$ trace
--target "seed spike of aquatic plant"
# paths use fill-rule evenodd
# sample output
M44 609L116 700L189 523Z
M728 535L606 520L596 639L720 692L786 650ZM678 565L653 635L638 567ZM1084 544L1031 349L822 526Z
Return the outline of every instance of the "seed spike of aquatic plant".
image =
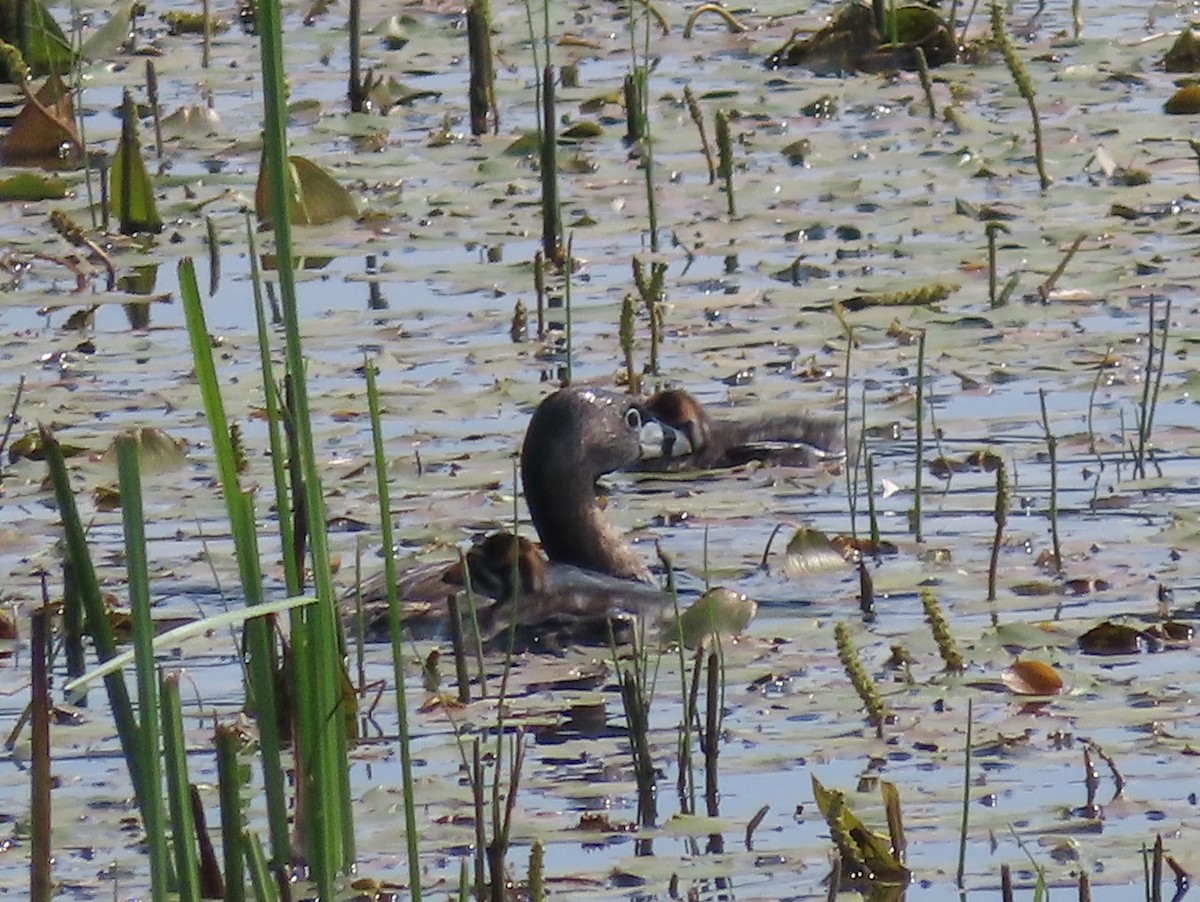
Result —
M928 587L922 588L920 596L924 614L947 672L958 673L964 670L964 661L951 632L938 599Z
M1022 97L1029 107L1035 146L1035 156L1041 189L1045 190L1052 184L1046 169L1042 132L1039 114L1036 106L1035 91L1031 78L1017 54L1004 23L1004 6L996 0L991 0L991 29L994 42L1001 52L1007 67Z
M702 152L704 156L708 173L708 184L712 185L716 183L717 175L717 169L704 122L704 117L691 86L687 85L684 89L684 100L690 116L697 129L700 139Z
M1044 389L1039 389L1039 397L1041 417L1048 454L1050 471L1049 504L1048 514L1050 520L1053 552L1056 572L1061 574L1064 570L1058 526L1058 511L1057 496L1058 488L1057 465L1057 439L1050 429L1046 401L1046 393Z
M849 629L845 623L837 622L834 631L838 656L845 672L866 710L868 722L876 728L877 735L882 737L883 725L891 715L878 690L868 674L854 646Z
M993 516L996 526L994 535L988 572L988 593L987 600L993 603L996 599L997 576L999 557L1009 506L1009 489L1006 464L1002 459L996 470L996 481L995 502Z
M727 113L720 110L715 113L715 131L718 154L718 174L723 181L727 200L727 213L731 219L737 216L733 180L733 161L732 142Z
M376 377L376 361L368 359L364 364L369 415L371 423L377 496L379 500L381 537L384 553L385 581L387 589L388 620L397 710L397 727L404 798L405 832L411 896L414 902L419 902L422 896L418 836L416 824L414 791L404 663L402 651L403 640L393 536L381 413Z

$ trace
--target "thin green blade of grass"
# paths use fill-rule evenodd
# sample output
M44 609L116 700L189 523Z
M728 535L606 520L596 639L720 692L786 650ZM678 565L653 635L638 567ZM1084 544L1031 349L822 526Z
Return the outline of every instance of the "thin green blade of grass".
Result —
M129 597L133 623L134 652L140 721L138 750L142 771L146 776L143 816L150 861L152 896L158 902L166 898L170 880L162 790L162 773L160 763L160 737L156 714L159 709L153 643L154 626L151 618L149 582L137 442L132 436L122 435L116 443Z
M240 579L247 605L252 607L263 602L259 552L251 497L239 485L236 457L226 418L193 262L185 258L178 264L178 278L196 376L212 439L212 446L234 539ZM290 859L290 849L284 775L280 752L281 741L274 714L276 708L274 671L275 643L268 621L256 618L247 627L246 639L249 652L249 689L258 718L263 759L263 775L267 801L272 857L276 866L283 867Z
M404 666L402 650L403 642L397 583L396 564L393 552L394 544L387 480L386 457L384 452L378 389L375 376L376 368L373 361L367 360L365 366L368 406L372 430L374 461L380 510L380 522L383 545L391 644L396 693L399 741L404 799L405 830L409 869L411 898L416 902L421 900L421 874L418 838L416 826L411 754L409 737Z
M230 725L217 725L214 736L216 751L219 792L225 891L225 902L245 902L246 856L244 826L245 819L242 810L238 756L240 741L239 731Z
M178 673L162 676L160 683L162 734L173 849L177 874L177 890L180 902L200 902L199 861L197 853L195 827L191 806L186 764L186 747L184 739Z
M289 202L293 193L286 137L287 85L283 60L281 3L277 0L264 0L258 7L264 102L264 162L269 190L286 349L287 371L294 383L291 404L304 483L310 550L318 603L303 616L293 634L299 704L297 739L298 765L308 784L302 799L307 857L319 892L323 898L333 898L335 873L350 868L354 860L354 829L350 797L346 734L336 713L341 703L341 652L326 529L325 505L316 461L300 331Z
M275 501L288 595L300 594L301 562L297 560L295 551L290 494L288 488L286 456L280 430L282 418L276 381L273 375L270 342L252 215L248 211L245 218L260 360L260 367L264 388L264 402L267 414L267 428L275 491Z
M95 571L92 564L82 523L79 517L60 445L51 430L41 427L41 440L63 526L67 557L86 615L86 624L99 658L103 662L116 656L116 644L111 625L107 618ZM105 684L119 739L138 803L144 819L145 800L148 796L144 771L137 750L139 743L139 730L125 681L119 671L105 675Z

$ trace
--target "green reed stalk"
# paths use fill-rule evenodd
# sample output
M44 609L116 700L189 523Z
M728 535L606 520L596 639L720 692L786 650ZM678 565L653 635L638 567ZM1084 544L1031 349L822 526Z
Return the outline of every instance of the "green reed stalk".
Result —
M186 761L186 745L184 739L178 673L160 676L161 722L168 802L177 879L177 889L181 902L200 902L199 863L197 855L195 826L191 806Z
M915 534L915 540L919 543L923 541L921 520L922 508L924 445L924 394L925 372L925 346L926 332L922 329L919 335L917 372L915 393L916 397L915 424L916 442L914 484L914 503L910 516L910 530Z
M728 115L723 111L718 111L715 115L715 124L716 142L718 150L718 175L723 179L727 201L727 213L731 218L736 217L736 206L733 181L733 165L732 142L728 121Z
M530 850L530 855L527 884L528 890L528 897L531 902L544 902L546 895L544 875L544 847L541 840L534 840Z
M1143 391L1138 411L1137 428L1138 440L1134 457L1134 478L1145 478L1145 459L1151 436L1155 411L1165 362L1165 352L1170 320L1171 302L1168 298L1161 343L1156 346L1155 337L1155 299L1152 293L1149 304L1147 336L1147 361L1143 371ZM1158 352L1158 366L1155 374L1155 357Z
M293 619L293 649L296 664L298 712L297 763L305 788L301 798L307 857L319 892L325 898L333 898L335 873L349 868L354 860L354 830L349 788L346 735L339 718L331 716L340 706L341 652L326 528L326 510L315 452L300 329L288 202L293 193L286 139L287 103L282 41L283 32L279 0L262 0L259 6L264 105L264 158L270 198L286 346L287 371L294 383L290 410L294 417L305 496L312 567L318 602Z
M147 793L143 810L144 825L150 860L152 891L155 900L165 899L170 885L169 854L166 841L166 822L162 796L161 741L155 713L159 710L157 691L157 677L153 646L154 630L151 613L148 567L139 469L137 441L129 436L120 436L116 443L129 596L132 615L138 702L140 717L138 750Z
M930 122L936 121L936 107L932 90L932 83L925 53L922 47L917 45L914 49L918 70L919 78L926 100Z
M847 456L845 474L850 531L852 539L857 537L858 481L857 456L852 464L850 446L850 416L849 412L850 398L849 391L854 340L853 330L841 319L847 341L843 377L842 423L843 441ZM863 407L865 412L865 390L864 388Z
M412 770L412 758L407 713L407 701L402 647L403 643L402 625L397 586L397 578L387 473L375 363L368 359L365 363L367 398L372 430L374 463L380 510L380 526L384 552L384 562L389 618L389 626L395 683L404 806L405 827L411 898L416 902L421 900L421 873Z
M31 705L30 800L29 840L30 852L30 902L50 902L54 893L52 863L52 844L51 835L52 813L51 789L52 783L49 729L51 708L48 653L51 633L49 608L45 605L32 613ZM154 884L154 901L159 902L166 896L160 894Z
M874 493L874 470L873 455L869 452L865 452L865 475L867 486L868 507L870 530L870 540L873 548L878 552L881 540Z
M998 281L997 268L996 237L999 233L1009 234L1010 230L1003 223L996 221L989 221L984 228L987 239L988 255L988 294L990 307L994 309L1002 305L1007 298L1001 299L997 297L997 285Z
M83 526L79 516L61 448L52 432L44 425L40 430L40 437L63 526L66 554L77 591L86 615L86 626L100 661L105 662L116 655L116 642L104 605L95 571L91 559ZM147 801L151 796L139 753L140 731L123 676L119 672L106 675L104 679L110 705L137 802L144 821Z
M271 355L271 334L268 327L254 227L251 215L248 211L245 215L252 290L255 306L255 312L269 444L275 493L275 504L287 591L289 596L300 595L302 562L297 559L294 539L291 502L287 474L287 458L280 430L283 416L280 406L278 386L273 374L273 365Z
M495 111L494 76L491 43L491 24L490 3L486 0L475 0L467 6L468 51L470 67L468 95L471 130L473 135L487 134L488 129L488 114ZM498 118L493 126L498 134Z
M993 517L996 524L996 530L994 535L988 572L988 602L996 601L996 587L999 555L1003 536L1003 532L1006 525L1009 502L1009 490L1006 465L1002 460L996 470L996 497Z
M225 886L225 902L245 902L246 856L248 852L243 831L245 820L242 808L241 783L238 759L240 740L238 731L230 725L219 724L215 727L214 736L218 777Z
M970 781L973 721L973 698L968 695L967 704L967 718L964 757L963 790L960 825L960 837L956 884L961 889L964 885L966 848L969 825Z
M1064 570L1058 526L1057 483L1057 440L1050 430L1046 402L1046 394L1044 389L1039 389L1040 406L1043 429L1048 451L1050 470L1050 483L1049 514L1051 529L1053 552L1055 559L1056 571L1061 574Z
M619 342L625 367L627 388L630 393L635 394L640 392L640 380L635 372L634 361L634 331L635 327L634 300L632 294L626 293L622 302L619 326Z
M184 258L178 265L178 280L192 352L194 369L211 435L213 452L234 540L240 582L248 607L263 603L263 584L252 493L241 489L237 472L237 464L220 390L212 350L192 261ZM249 651L248 690L257 717L273 864L282 870L289 863L291 854L284 772L280 750L283 742L278 730L275 676L276 648L271 622L263 618L253 618L245 627L246 644ZM282 453L273 443L272 450L276 467L282 459ZM298 577L296 586L289 585L289 594L299 594ZM285 546L285 563L291 546L289 541ZM271 403L268 383L268 411Z
M564 300L566 352L565 375L565 386L573 383L573 338L572 315L572 279L574 267L573 244L573 233L568 237L564 263L565 275ZM514 521L514 535L516 532L516 525Z
M361 72L361 0L349 0L348 9L348 24L347 28L349 65L347 95L351 112L360 113L365 110L367 99Z
M1042 131L1035 99L1035 91L1031 78L1017 54L1005 27L1003 16L1003 5L995 0L991 0L991 28L994 42L1001 52L1007 67L1022 97L1028 105L1031 117L1035 146L1035 156L1041 189L1045 190L1052 184L1046 170Z
M555 93L555 68L548 64L542 71L540 96L539 165L539 176L541 187L542 236L542 250L545 258L559 264L563 263L563 233L559 191L557 157L557 131Z
M709 817L719 816L718 767L724 691L724 671L720 653L720 646L718 641L707 659L706 708L704 747L705 761L705 789L706 809Z
M279 902L280 898L279 890L274 881L270 880L270 871L261 843L256 835L248 832L242 832L242 844L246 851L247 868L249 873L251 886L256 902Z

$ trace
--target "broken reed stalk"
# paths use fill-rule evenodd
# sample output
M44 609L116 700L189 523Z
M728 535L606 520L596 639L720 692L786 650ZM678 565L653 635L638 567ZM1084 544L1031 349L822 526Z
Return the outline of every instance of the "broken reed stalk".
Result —
M991 28L994 42L1001 51L1007 67L1014 80L1020 94L1027 104L1031 115L1035 147L1035 157L1041 189L1046 190L1052 182L1046 171L1042 131L1035 99L1035 90L1028 73L1018 56L1005 28L1003 5L996 0L991 0Z
M712 149L707 135L702 112L690 85L684 87L684 100L690 116L698 131L702 150L708 171L709 185L715 184L717 177L717 169L713 157Z
M1169 329L1171 309L1171 298L1167 299L1166 311L1163 319L1162 340L1156 348L1155 339L1155 295L1151 294L1149 304L1147 338L1147 360L1143 373L1143 391L1138 413L1138 441L1134 457L1134 478L1145 478L1145 460L1147 451L1150 447L1150 439L1163 370L1165 366L1165 353ZM1158 353L1157 373L1155 371L1155 359L1156 349Z
M853 644L848 627L844 623L840 622L835 625L835 638L839 660L866 710L868 722L876 728L877 736L882 737L884 724L891 714L861 661Z
M967 704L967 718L964 757L963 790L961 813L958 863L956 875L956 884L961 890L964 886L966 847L969 823L970 780L972 735L973 727L973 698L968 695Z
M1112 357L1113 349L1110 345L1097 368L1096 377L1093 382L1089 396L1088 407L1086 421L1090 452L1095 455L1099 464L1103 463L1102 459L1097 447L1094 426L1094 417L1096 396L1105 371L1105 362Z
M910 530L919 544L923 541L921 520L922 504L924 433L924 409L925 353L926 333L922 328L918 341L918 356L915 394L916 410L915 435L916 441L914 483L914 503L910 513Z
M566 357L564 386L569 386L573 381L573 339L572 316L572 278L574 266L573 247L573 232L567 239L565 258L563 262L565 273L564 300L565 326L565 349ZM516 526L514 522L514 535L516 532Z
M154 126L156 158L161 159L163 150L163 142L161 120L161 115L156 68L152 59L146 59L146 74L147 96L148 102L151 108Z
M1003 305L1007 301L1007 296L997 297L997 284L998 280L997 269L996 238L998 233L1010 234L1010 229L1001 222L992 220L988 222L985 227L988 251L988 290L989 306L993 309Z
M447 596L447 605L450 636L453 654L458 701L465 704L470 702L470 684L467 666L467 660L460 608L457 593L451 592Z
M924 93L927 105L930 122L936 121L936 108L932 90L932 83L925 53L921 46L917 45L914 49L920 82Z
M1037 291L1043 303L1049 300L1052 292L1072 259L1076 254L1087 234L1080 234L1073 241L1064 254L1057 267L1044 282L1038 286Z
M843 446L846 450L845 478L847 495L847 508L851 538L857 540L858 480L858 458L851 459L850 442L850 381L852 358L854 343L853 330L840 315L838 319L843 329L847 343L844 361L843 378L842 427ZM865 387L861 405L865 412Z
M705 789L706 809L709 817L719 816L718 767L721 728L723 669L719 649L715 646L707 658L706 716L703 747L705 758Z
M619 341L625 368L626 384L629 394L640 394L640 380L635 371L633 352L634 352L634 331L635 327L634 300L632 294L626 293L622 302L619 326Z
M534 261L534 286L536 298L537 314L537 340L542 341L545 337L545 255L540 248L535 254Z
M737 216L733 180L733 166L732 143L727 112L718 110L715 115L715 129L718 152L718 174L723 181L727 200L727 213L732 218Z
M1014 892L1011 874L1011 867L1008 863L1001 865L1001 898L1002 902L1014 902Z
M624 138L630 145L646 138L648 132L645 99L647 84L647 73L644 68L635 66L633 70L625 75L623 85L623 97L626 114L626 132Z
M240 732L231 725L217 724L214 733L220 804L220 813L225 883L229 900L245 898L244 889L246 878L246 847L244 831L245 817L242 808L238 754L241 739Z
M1050 470L1049 503L1049 515L1051 528L1052 544L1056 570L1060 575L1063 571L1063 564L1060 539L1058 528L1057 483L1057 439L1050 430L1046 402L1046 394L1044 389L1039 389L1039 397L1042 422L1048 453Z
M964 670L964 660L958 648L936 595L927 586L921 589L920 597L924 614L947 672L959 673Z
M466 15L470 69L468 94L471 131L474 136L487 134L489 113L495 111L494 94L494 68L492 60L490 3L486 0L474 0L468 5ZM498 130L498 120L493 127Z
M632 260L632 274L640 297L647 311L650 329L650 350L647 370L653 375L659 375L659 348L661 341L665 291L665 277L667 266L666 262L655 261L650 264L650 275L647 279L644 265L640 259L635 256Z
M361 0L349 0L348 21L348 39L349 63L347 95L351 112L362 113L366 107L366 95L361 74ZM470 21L468 12L468 26Z
M545 258L561 266L563 262L563 235L559 197L555 108L554 65L546 65L543 70L539 90L540 115L539 146L539 172L541 188L542 232L542 250Z
M867 487L868 510L870 534L870 540L873 550L878 554L881 538L874 494L874 471L873 454L865 452L865 475Z
M999 554L1003 537L1003 532L1006 525L1009 502L1009 490L1006 463L1001 459L996 471L996 497L993 515L996 526L991 552L988 574L988 593L987 600L993 603L996 599L996 586Z

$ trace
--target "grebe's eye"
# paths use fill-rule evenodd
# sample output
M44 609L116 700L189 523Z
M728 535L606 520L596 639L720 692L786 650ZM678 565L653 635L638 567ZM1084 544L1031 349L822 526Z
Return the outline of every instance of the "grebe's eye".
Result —
M640 412L637 408L630 408L625 415L625 420L628 426L635 430L639 430L642 425L642 418Z

